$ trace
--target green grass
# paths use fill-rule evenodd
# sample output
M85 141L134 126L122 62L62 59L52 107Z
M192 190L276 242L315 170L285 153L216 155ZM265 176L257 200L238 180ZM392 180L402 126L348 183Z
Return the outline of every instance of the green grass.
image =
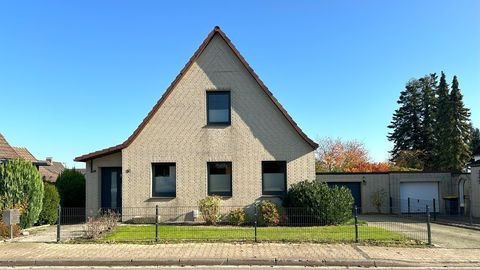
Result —
M259 227L257 230L257 237L259 241L277 241L300 242L353 242L355 238L354 226L348 225L341 225L337 226L305 227ZM254 228L250 227L222 226L191 226L183 225L179 226L171 225L161 225L159 228L159 240L163 242L188 241L254 241ZM143 241L152 242L155 240L155 225L126 225L117 227L115 231L104 237L101 241L114 242L139 242ZM359 227L359 240L373 242L407 242L411 241L403 235L380 228L363 225Z

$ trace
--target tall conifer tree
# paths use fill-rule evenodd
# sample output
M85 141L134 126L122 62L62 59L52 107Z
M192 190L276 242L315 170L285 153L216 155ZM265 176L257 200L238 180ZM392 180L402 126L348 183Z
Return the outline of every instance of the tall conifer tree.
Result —
M448 169L455 171L462 171L469 160L471 156L471 131L470 114L469 109L465 108L463 101L463 97L460 91L458 81L455 75L452 82L452 89L450 94L451 114L451 119L449 143L450 147L449 164Z
M451 125L453 121L452 118L451 107L449 93L449 87L444 73L442 71L441 74L440 81L437 90L437 107L436 114L435 135L436 139L435 148L435 165L436 169L445 171L449 169L450 161L450 140L449 140L452 128Z
M391 123L388 127L394 130L388 135L388 139L394 143L394 147L391 152L392 160L393 162L400 155L402 151L410 151L420 149L422 145L421 134L421 97L420 92L421 86L418 80L412 80L407 83L404 91L401 92L399 99L397 102L400 106L394 113Z
M424 170L435 170L435 148L436 140L435 135L436 113L436 105L437 105L435 93L437 86L437 76L434 72L428 76L423 77L419 80L422 86L421 91L421 142L422 140L421 150L423 153L422 159L424 164Z

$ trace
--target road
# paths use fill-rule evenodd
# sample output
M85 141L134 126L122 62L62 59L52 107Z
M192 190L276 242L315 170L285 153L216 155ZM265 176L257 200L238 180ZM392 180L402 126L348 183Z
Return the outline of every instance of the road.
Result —
M315 267L293 266L274 266L276 267L268 266L220 266L187 266L183 267L10 267L4 268L0 267L0 270L30 270L28 269L37 270L106 270L129 270L152 269L179 270L186 270L190 269L205 270L209 269L224 270L258 270L279 269L283 270L290 269L294 270L305 269L312 269L335 270L360 270L366 268L360 267ZM416 268L414 269L427 270L444 270L448 269L457 270L473 270L479 268L467 267L422 267ZM405 267L395 268L388 267L386 268L382 267L374 268L376 270L412 270L412 268L403 268Z

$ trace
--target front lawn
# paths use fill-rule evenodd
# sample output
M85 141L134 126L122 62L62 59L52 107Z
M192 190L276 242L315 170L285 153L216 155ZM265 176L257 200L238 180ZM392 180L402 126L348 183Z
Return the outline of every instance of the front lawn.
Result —
M339 226L303 227L257 227L257 239L260 241L283 241L300 242L304 241L321 242L355 242L355 231L354 226L348 225L341 225ZM159 240L163 242L168 241L254 241L254 227L216 226L161 225L159 228ZM114 232L104 237L101 241L116 242L129 242L144 241L153 242L155 239L155 225L124 225L116 228ZM365 226L359 226L359 241L387 242L406 242L410 240L400 233L389 231L381 228Z

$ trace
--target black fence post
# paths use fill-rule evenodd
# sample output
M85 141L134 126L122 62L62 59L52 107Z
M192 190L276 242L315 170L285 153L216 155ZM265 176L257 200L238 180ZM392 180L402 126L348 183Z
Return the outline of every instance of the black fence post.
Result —
M427 204L426 208L427 222L427 229L428 241L428 245L432 245L431 232L431 227L430 216L429 207Z
M389 200L390 214L393 214L393 200L391 196L390 195Z
M61 240L61 211L62 213L61 208L61 207L62 206L58 205L57 216L58 214L57 221L57 233L56 240L58 244Z
M159 209L158 205L156 205L155 214L155 242L158 242L159 238L158 237L158 230L159 226L158 221L159 213Z
M436 200L434 197L433 202L433 220L436 221Z
M258 217L257 208L257 204L255 201L254 205L254 209L255 207L254 212L254 241L257 242L257 221Z
M407 200L408 210L408 216L410 216L411 208L410 210L411 207L410 198L409 196Z
M357 243L359 242L358 227L358 209L356 205L355 205L354 209L354 213L355 229L355 242Z

